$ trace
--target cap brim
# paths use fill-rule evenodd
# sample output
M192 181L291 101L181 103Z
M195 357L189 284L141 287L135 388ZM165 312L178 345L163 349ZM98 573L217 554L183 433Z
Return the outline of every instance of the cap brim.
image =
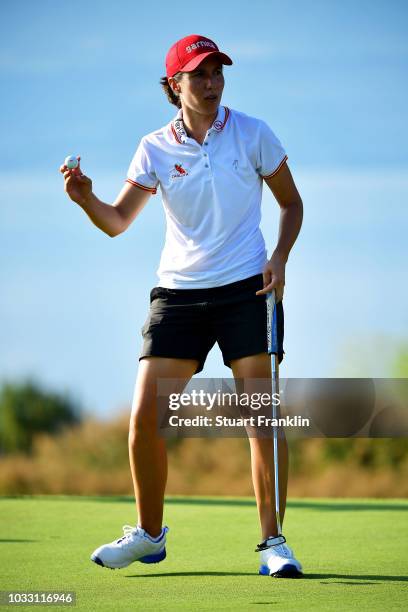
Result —
M208 51L210 52L203 53L191 59L180 71L183 72L191 72L201 64L207 57L212 56L218 56L221 61L223 65L232 65L233 63L231 59L225 54L219 51Z

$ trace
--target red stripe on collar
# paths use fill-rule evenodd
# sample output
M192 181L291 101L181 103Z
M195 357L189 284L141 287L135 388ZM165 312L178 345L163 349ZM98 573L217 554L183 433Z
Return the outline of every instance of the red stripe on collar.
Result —
M182 142L179 138L174 128L173 123L171 123L171 127L174 137L179 144L182 144Z
M223 125L223 129L224 128L228 120L230 113L230 111L228 107L224 107L225 109L225 117Z
M224 109L224 120L222 123L220 120L216 120L213 124L214 129L218 132L221 132L224 128L227 122L228 118L230 114L230 111L228 107L223 107Z
M230 115L230 111L228 107L223 107L224 111L224 120L222 121L218 119L215 120L211 127L214 128L215 131L220 132L224 129ZM179 144L183 144L183 141L181 139L174 126L174 119L171 123L171 128L173 135L175 139ZM181 117L177 119L182 123L182 119Z

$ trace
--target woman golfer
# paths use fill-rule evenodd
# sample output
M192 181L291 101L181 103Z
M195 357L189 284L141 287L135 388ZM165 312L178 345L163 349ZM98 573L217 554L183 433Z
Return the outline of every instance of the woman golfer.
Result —
M278 307L279 360L283 359L283 296L286 262L302 223L302 202L286 162L287 156L279 141L266 123L220 104L224 86L223 65L232 65L231 59L219 50L216 44L204 36L190 35L175 43L166 56L166 76L160 82L170 102L179 108L177 115L170 123L142 138L128 170L126 183L113 205L103 203L92 193L92 181L79 170L61 167L68 196L81 206L96 226L112 237L125 232L160 185L167 224L166 238L158 271L159 283L150 293L150 312L142 331L143 343L132 407L129 432L129 455L138 514L137 526L124 526L124 536L95 550L90 559L103 567L122 568L135 561L154 563L164 559L167 527L162 526L164 496L167 473L166 441L157 433L156 382L158 378L189 379L202 370L208 352L217 341L225 363L239 379L271 379L271 359L267 351L266 322L266 294L275 288ZM252 474L263 540L259 547L261 574L292 577L301 575L301 566L277 529L274 505L273 438L250 438ZM269 261L266 255L265 243L259 226L263 180L269 186L280 207L279 241ZM281 519L285 510L288 462L286 439L279 440Z

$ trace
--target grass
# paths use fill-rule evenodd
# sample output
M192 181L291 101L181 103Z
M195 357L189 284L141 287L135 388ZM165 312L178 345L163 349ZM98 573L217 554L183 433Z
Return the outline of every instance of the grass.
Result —
M164 562L151 566L135 563L124 569L113 571L93 564L88 558L95 548L122 535L121 525L135 523L135 502L130 497L98 497L30 496L0 498L0 590L72 590L76 592L76 610L258 610L268 607L278 610L405 610L407 598L407 562L406 548L408 525L406 518L408 502L403 500L336 500L330 499L290 500L283 531L305 569L305 578L301 580L274 579L257 575L258 555L253 551L260 540L255 503L249 498L203 498L171 497L166 502L165 522L170 528L167 547L168 557ZM54 605L52 609L67 608Z

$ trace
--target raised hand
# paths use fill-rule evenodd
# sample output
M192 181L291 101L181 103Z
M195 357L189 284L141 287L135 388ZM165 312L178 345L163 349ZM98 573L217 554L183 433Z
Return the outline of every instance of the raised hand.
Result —
M87 201L92 193L92 183L91 179L83 174L80 165L80 156L78 156L78 167L70 170L64 163L60 168L60 172L63 174L65 183L64 186L65 191L72 201L73 201L80 205Z

